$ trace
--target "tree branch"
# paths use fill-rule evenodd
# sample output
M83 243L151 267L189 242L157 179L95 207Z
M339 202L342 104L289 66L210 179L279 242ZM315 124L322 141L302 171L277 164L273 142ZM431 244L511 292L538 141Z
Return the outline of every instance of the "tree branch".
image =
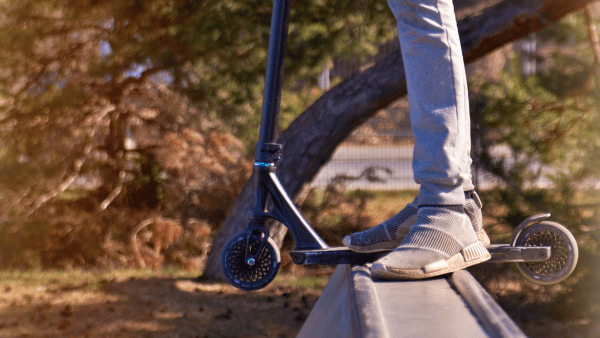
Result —
M587 29L588 33L588 37L591 45L594 56L594 69L596 73L597 81L600 81L600 44L596 27L592 20L591 11L591 4L587 4L584 8L584 16Z
M99 211L104 211L114 200L121 192L123 187L124 180L126 175L125 171L120 171L119 174L119 179L116 187L111 192L106 199L103 200L99 206Z
M137 243L137 235L142 229L155 222L155 218L148 218L137 225L132 232L130 236L130 243L131 249L133 253L137 263L140 268L146 268L146 264L144 260L139 251Z
M41 196L34 204L31 209L27 212L25 216L28 217L32 215L36 211L44 204L51 200L70 187L73 182L79 177L80 172L85 160L91 151L93 145L89 144L84 147L83 155L79 158L73 162L73 171L57 188L50 192Z

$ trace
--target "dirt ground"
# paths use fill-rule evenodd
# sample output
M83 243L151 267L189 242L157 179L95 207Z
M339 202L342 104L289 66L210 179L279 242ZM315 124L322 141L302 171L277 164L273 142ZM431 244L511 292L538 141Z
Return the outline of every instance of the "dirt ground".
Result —
M54 271L0 272L0 338L17 337L190 337L295 337L318 299L333 270L323 269L317 275L294 276L288 273L280 273L272 284L259 291L245 292L234 288L228 284L199 282L188 272L154 272L146 270L130 270L94 273ZM514 321L531 337L563 337L568 338L597 337L600 332L600 323L591 322L576 315L577 307L564 305L559 309L549 308L541 298L563 293L565 286L558 285L545 287L534 284L523 283L517 272L504 266L484 265L472 272L491 293Z
M161 276L156 277L128 276L93 278L84 274L79 280L51 278L42 282L34 276L0 280L0 337L185 337L295 337L319 296L328 276L318 279L318 287L296 286L284 276L278 276L278 280L261 291L248 293L224 284L194 282L191 277L179 277Z

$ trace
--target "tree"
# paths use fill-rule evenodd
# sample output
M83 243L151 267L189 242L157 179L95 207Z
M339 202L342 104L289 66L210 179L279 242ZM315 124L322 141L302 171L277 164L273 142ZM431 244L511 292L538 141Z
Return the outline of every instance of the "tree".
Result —
M246 176L248 161L242 158L247 146L224 134L233 132L243 139L254 135L257 128L271 9L269 2L254 0L197 1L191 0L125 0L5 0L0 3L0 165L3 175L0 196L2 240L11 243L20 242L15 236L29 226L35 227L30 233L44 233L36 227L65 229L72 225L57 225L57 217L43 208L67 193L72 198L91 200L92 205L86 219L91 223L111 215L110 208L117 203L138 210L147 209L173 215L175 207L165 202L167 190L175 185L184 199L202 209L205 201L222 203L214 210L199 210L194 216L215 220L221 217ZM345 1L310 1L294 7L291 18L286 88L302 89L285 92L291 99L283 111L290 117L303 109L293 105L314 94L302 84L316 75L334 56L351 53L364 54L374 49L378 42L389 38L393 20L384 3L375 0ZM77 197L72 185L91 175L100 178L98 186ZM179 156L179 145L198 150L194 155ZM88 238L111 238L110 228ZM195 170L191 158L199 161ZM228 170L236 173L231 179Z
M295 151L284 153L284 159L279 166L278 176L289 195L293 198L300 192L305 182L309 181L323 164L330 158L335 148L355 127L399 97L406 95L405 77L400 53L396 52L365 71L343 82L326 93L297 118L279 138L278 143L283 144L284 149L292 149ZM506 0L487 8L482 12L458 21L465 62L468 63L509 42L517 40L554 23L567 14L581 8L592 1L586 0L567 1L563 0L542 0L520 1ZM254 197L252 178L239 195L230 214L222 226L213 244L203 278L223 279L220 267L220 251L225 241L234 234L245 229L247 223L246 214L252 205ZM286 229L279 229L273 232L281 238Z
M585 318L592 322L597 322L600 312L596 305L600 300L600 294L595 287L600 277L597 267L599 263L598 255L600 211L597 182L600 178L600 76L598 72L599 53L596 24L600 18L597 10L593 16L590 5L584 11L571 13L558 23L536 34L539 49L536 55L539 70L534 74L523 75L519 66L519 56L514 56L510 67L497 82L475 80L471 89L475 89L471 96L473 105L471 112L472 124L479 126L474 134L474 160L507 186L496 189L484 199L484 205L502 205L502 213L487 213L499 223L516 225L528 216L537 213L550 213L552 218L568 228L576 238L579 249L579 260L574 274L565 284L570 288L559 296L549 296L549 288L541 289L546 299L526 311L535 314L535 307L554 310L544 311L544 316L558 320L570 320L574 318ZM504 151L502 155L491 155L498 147ZM583 330L593 336L591 328Z
M575 202L575 192L583 190L590 184L589 180L600 177L598 157L600 144L595 136L600 130L598 104L599 77L595 70L597 66L594 38L590 39L596 28L589 29L592 16L573 13L556 25L539 33L537 38L544 46L544 57L538 57L542 69L535 74L523 75L519 68L519 57L514 57L508 71L502 74L502 80L498 83L474 79L476 89L472 119L482 129L475 134L476 142L480 144L480 161L483 166L505 182L518 194L525 195L525 190L534 191L535 196L530 196L529 203L546 212L555 211L561 205L566 209L553 213L555 218L566 224L583 224L581 215L577 216L579 207L571 204ZM507 146L512 153L507 157L494 158L489 151L499 145ZM553 181L554 189L530 189L540 177ZM554 169L550 173L538 164Z

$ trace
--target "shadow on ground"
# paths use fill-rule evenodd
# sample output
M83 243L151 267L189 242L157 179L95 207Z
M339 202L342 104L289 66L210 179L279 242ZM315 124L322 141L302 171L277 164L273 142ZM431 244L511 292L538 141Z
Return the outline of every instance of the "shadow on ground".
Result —
M165 278L137 279L132 278L122 281L102 281L101 290L90 290L88 285L57 288L50 286L21 294L13 299L10 304L0 304L0 337L243 337L295 337L318 298L319 291L275 284L258 292L246 293L223 284L197 283L189 279ZM9 295L17 290L6 289L1 291Z

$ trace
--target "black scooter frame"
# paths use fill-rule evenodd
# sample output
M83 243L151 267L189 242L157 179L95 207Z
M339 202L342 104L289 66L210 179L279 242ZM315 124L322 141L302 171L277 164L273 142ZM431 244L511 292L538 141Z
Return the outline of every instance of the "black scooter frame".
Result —
M330 248L316 233L304 219L293 203L276 176L277 163L281 160L282 150L282 145L276 143L285 54L288 32L290 8L290 0L274 0L265 84L259 138L255 151L254 174L256 193L255 204L249 214L249 230L253 233L260 232L264 234L260 248L256 254L247 253L247 260L256 259L260 255L269 235L267 221L273 218L285 225L290 231L297 247L291 254L293 261L297 264L362 264L374 261L385 253L357 253L345 248ZM267 210L267 202L269 196L273 202L272 210Z

